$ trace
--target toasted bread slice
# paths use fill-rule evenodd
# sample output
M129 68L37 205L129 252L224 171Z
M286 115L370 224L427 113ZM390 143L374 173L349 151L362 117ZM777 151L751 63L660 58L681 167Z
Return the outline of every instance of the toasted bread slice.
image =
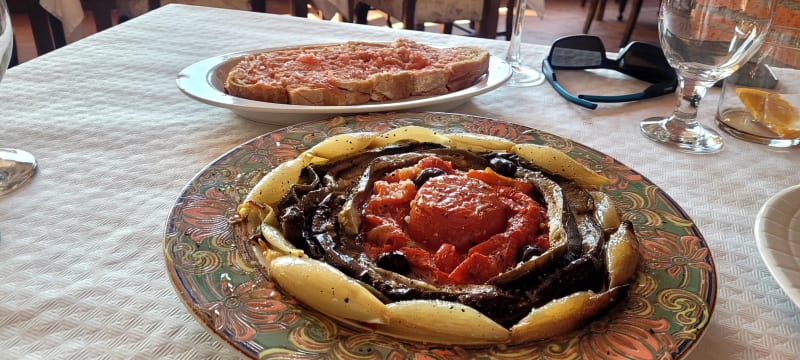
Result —
M489 58L488 52L477 47L434 48L406 39L399 39L390 44L382 43L354 42L271 51L247 56L230 70L224 88L227 94L253 100L301 105L356 105L374 101L400 100L413 96L439 95L465 88L473 84L488 70Z

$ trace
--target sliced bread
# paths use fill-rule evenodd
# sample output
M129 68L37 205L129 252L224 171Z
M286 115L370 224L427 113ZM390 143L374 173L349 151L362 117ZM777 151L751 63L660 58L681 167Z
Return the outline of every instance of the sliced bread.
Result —
M227 94L252 100L299 105L356 105L374 101L400 100L414 96L439 95L471 86L488 70L489 52L477 47L436 48L405 39L398 39L391 43L347 42L338 44L302 47L271 51L246 56L230 70L224 87Z

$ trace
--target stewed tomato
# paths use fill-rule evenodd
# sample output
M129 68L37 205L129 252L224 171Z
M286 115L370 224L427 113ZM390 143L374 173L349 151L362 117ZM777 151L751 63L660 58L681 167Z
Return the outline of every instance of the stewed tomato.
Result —
M457 175L446 175L430 179L419 189L416 197L411 202L407 229L410 236L430 251L435 251L444 243L449 243L455 246L458 251L463 252L505 229L507 209L497 192L490 186L481 181Z
M371 196L363 211L363 232L366 238L366 255L374 259L382 253L399 252L405 255L411 270L406 275L437 284L481 284L516 264L525 246L534 245L545 251L547 246L545 234L539 234L539 230L546 221L545 209L531 197L531 184L497 174L489 169L462 171L455 170L450 163L436 157L427 157L411 167L395 170L374 183ZM420 180L426 169L437 169L436 176Z

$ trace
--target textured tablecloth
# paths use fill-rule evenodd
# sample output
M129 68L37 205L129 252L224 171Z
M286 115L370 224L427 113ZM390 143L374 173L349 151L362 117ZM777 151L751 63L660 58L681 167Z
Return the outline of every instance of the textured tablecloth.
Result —
M0 146L28 149L38 157L41 169L33 181L13 194L0 198L0 358L192 358L236 358L239 354L216 340L184 308L166 276L162 248L164 222L181 188L203 167L228 150L276 127L243 119L229 111L193 101L176 89L175 76L181 69L197 61L220 54L258 48L359 39L385 42L401 35L436 45L477 44L503 57L507 42L310 20L274 15L178 5L169 5L10 69L0 86ZM778 151L726 137L726 149L715 155L687 155L650 142L637 132L640 118L668 114L675 100L670 96L628 104L602 105L594 112L569 104L545 84L534 88L502 88L475 98L453 111L502 119L534 127L581 142L611 156L641 173L671 195L688 213L705 236L715 260L719 284L716 307L707 332L688 359L797 359L800 352L800 312L769 274L758 253L753 233L754 218L761 205L773 194L800 181L800 150ZM564 75L562 80L575 91L599 92L612 85L594 84ZM718 92L711 90L700 113L704 123L711 126ZM525 44L522 56L537 67L548 48Z

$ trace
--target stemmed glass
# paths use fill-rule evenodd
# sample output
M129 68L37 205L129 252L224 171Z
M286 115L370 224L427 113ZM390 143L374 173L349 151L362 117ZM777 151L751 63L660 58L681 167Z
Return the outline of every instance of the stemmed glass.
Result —
M0 148L0 196L1 196L15 189L24 183L35 174L37 164L34 157L29 153L21 150L5 148ZM0 80L2 80L9 63L13 46L13 34L9 12L5 0L0 0Z
M659 38L664 52L670 64L679 76L678 101L675 111L666 118L657 117L644 120L640 125L641 132L652 140L669 145L689 153L712 153L723 149L723 140L717 132L703 127L697 120L698 107L708 88L718 81L732 74L751 58L758 49L768 31L778 0L662 0L659 15Z
M522 64L520 51L522 30L524 21L524 15L526 7L526 0L516 0L514 10L513 8L514 19L512 29L512 34L510 38L510 42L507 53L506 60L510 65L512 69L512 75L506 85L516 87L536 86L543 83L544 77L540 72L528 66Z

